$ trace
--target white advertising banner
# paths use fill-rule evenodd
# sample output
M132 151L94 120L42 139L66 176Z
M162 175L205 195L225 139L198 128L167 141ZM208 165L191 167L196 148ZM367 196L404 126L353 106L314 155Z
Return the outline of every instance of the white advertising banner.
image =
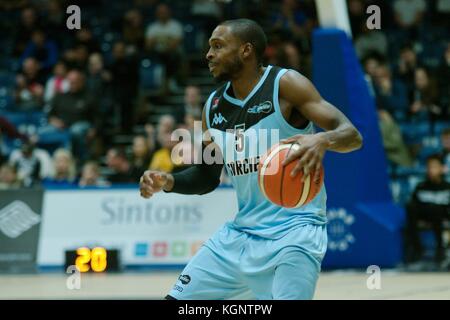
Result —
M234 188L221 188L206 195L199 196L159 193L148 200L141 198L138 189L78 190L49 190L44 193L43 218L38 253L38 265L43 266L64 266L64 251L84 246L92 248L96 246L120 250L122 265L186 264L203 242L212 236L223 223L233 219L237 211L237 203Z

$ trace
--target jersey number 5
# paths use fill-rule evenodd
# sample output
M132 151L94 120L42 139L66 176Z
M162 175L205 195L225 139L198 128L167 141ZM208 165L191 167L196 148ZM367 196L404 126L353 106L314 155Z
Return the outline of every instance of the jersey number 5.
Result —
M234 128L235 136L235 151L237 152L241 152L244 150L245 146L245 138L244 134L245 128L245 122L244 124L240 124L235 126Z

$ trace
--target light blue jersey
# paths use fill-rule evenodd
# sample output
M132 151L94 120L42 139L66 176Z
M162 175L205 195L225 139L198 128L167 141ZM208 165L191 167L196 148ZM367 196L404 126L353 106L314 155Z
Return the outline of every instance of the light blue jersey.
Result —
M280 78L287 70L276 67L268 66L262 78L244 101L229 96L230 82L210 95L206 105L206 113L207 125L212 136L221 149L224 159L224 165L236 191L239 209L232 224L233 228L269 239L276 239L282 237L293 228L307 224L317 224L321 225L326 223L326 191L324 186L313 200L307 205L297 208L286 208L275 205L265 198L258 185L257 163L260 157L274 144L278 143L280 139L284 139L297 134L314 134L314 125L310 122L305 129L294 128L284 118L280 110L278 95Z

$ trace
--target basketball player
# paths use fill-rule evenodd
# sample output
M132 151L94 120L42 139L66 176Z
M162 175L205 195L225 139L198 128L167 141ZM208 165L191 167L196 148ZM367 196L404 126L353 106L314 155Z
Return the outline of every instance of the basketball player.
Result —
M216 146L224 156L224 162L237 194L239 210L234 220L223 225L201 248L185 268L166 299L312 299L321 265L327 246L326 221L326 192L324 186L310 203L299 208L289 209L275 205L268 201L259 190L256 165L247 165L267 150L260 150L260 155L251 155L239 163L233 159L227 159L223 146ZM282 143L299 143L300 149L290 152L283 165L295 160L294 177L301 169L306 174L319 169L326 150L345 153L358 149L362 144L362 137L343 113L322 98L310 81L296 71L261 65L266 45L266 37L261 27L253 21L245 19L225 21L215 28L209 41L210 48L206 56L210 71L216 80L227 82L209 96L203 111L203 129L229 140L226 130L240 128L241 137L249 129L278 129ZM218 185L223 164L218 163L210 165L202 163L175 174L151 171L146 171L140 179L140 195L147 198L160 191L201 195L213 191ZM322 128L324 132L314 133L313 123ZM213 205L210 214L214 214Z

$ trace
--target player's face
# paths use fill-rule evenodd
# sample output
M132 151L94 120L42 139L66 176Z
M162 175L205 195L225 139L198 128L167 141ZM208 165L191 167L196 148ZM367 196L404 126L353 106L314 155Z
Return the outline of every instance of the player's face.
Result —
M209 69L215 79L219 81L228 81L234 78L243 68L243 62L238 54L242 43L232 34L228 26L218 26L213 32L209 42L210 47L206 57L208 61Z

